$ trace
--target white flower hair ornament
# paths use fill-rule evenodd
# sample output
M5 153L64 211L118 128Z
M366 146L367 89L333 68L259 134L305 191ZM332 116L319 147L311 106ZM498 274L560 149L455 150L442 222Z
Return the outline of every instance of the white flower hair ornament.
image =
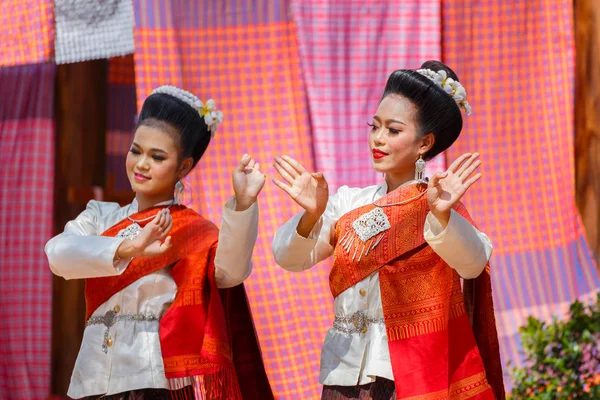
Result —
M170 95L184 102L197 110L201 117L203 118L211 133L211 137L213 137L219 124L223 121L223 113L216 109L215 103L213 99L209 99L205 104L196 97L196 96L189 92L174 86L166 85L154 89L151 94L161 93Z
M430 69L419 69L415 71L429 79L451 96L459 107L464 110L467 115L471 115L472 111L467 99L466 91L460 82L456 81L450 77L447 76L447 72L443 70L436 72Z
M212 137L218 126L223 120L223 113L219 110L216 109L215 103L213 99L209 99L199 110L200 115L204 117L205 122L209 128L211 132Z

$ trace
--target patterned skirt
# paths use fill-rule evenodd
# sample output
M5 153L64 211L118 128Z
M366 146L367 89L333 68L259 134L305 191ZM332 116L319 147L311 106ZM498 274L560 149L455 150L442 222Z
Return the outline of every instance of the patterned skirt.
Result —
M323 386L323 390L321 400L343 400L347 399L358 400L396 400L396 390L394 382L385 378L377 377L375 382L364 385L356 386Z

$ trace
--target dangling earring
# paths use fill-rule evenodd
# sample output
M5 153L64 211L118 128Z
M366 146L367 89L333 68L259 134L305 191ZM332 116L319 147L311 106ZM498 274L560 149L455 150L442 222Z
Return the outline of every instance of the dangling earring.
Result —
M415 179L418 183L422 183L426 184L427 182L424 178L424 172L426 164L426 163L423 159L423 155L419 155L419 159L416 161L415 166Z
M180 180L176 183L175 188L175 203L178 204L182 204L183 200L183 196L185 187L184 186L181 180Z

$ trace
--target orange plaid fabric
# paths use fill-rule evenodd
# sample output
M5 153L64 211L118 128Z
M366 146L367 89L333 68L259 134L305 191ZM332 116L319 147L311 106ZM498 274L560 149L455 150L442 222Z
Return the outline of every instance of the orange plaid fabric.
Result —
M216 1L200 1L183 9L179 2L159 1L136 1L135 55L138 108L153 88L163 84L175 85L195 93L203 102L212 97L225 117L207 151L187 182L191 188L191 197L184 202L218 224L223 203L233 194L230 175L244 153L249 153L260 163L270 179L275 170L269 167L274 156L280 154L291 154L308 168L313 168L306 96L300 68L295 26L289 19L287 2L261 1L254 4L254 10L245 9L244 2L224 4ZM302 274L288 273L275 264L270 251L272 238L279 225L298 211L286 194L268 182L259 198L261 215L258 240L254 255L254 270L246 285L267 371L276 399L317 398L321 390L318 380L319 353L323 335L330 322L331 298L327 286L327 270L318 268ZM178 21L175 29L171 21Z
M54 52L54 35L53 0L4 0L2 4L2 12L0 12L0 54L0 66L9 66L50 62Z
M594 262L584 236L574 199L573 122L573 21L571 1L532 0L527 2L444 0L443 5L443 60L458 73L468 93L473 115L465 119L465 128L459 140L448 151L449 162L465 152L481 151L483 162L483 179L470 189L466 201L479 225L493 238L495 248L493 278L497 323L504 361L520 362L518 331L530 314L548 320L552 314L563 315L569 303L576 298L590 298L600 285Z

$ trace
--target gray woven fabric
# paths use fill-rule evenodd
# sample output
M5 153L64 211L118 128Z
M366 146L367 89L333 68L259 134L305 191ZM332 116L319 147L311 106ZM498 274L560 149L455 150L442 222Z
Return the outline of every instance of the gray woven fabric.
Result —
M55 44L55 60L57 64L62 64L120 56L133 53L134 49L133 31L134 21L132 0L55 0L56 39Z

